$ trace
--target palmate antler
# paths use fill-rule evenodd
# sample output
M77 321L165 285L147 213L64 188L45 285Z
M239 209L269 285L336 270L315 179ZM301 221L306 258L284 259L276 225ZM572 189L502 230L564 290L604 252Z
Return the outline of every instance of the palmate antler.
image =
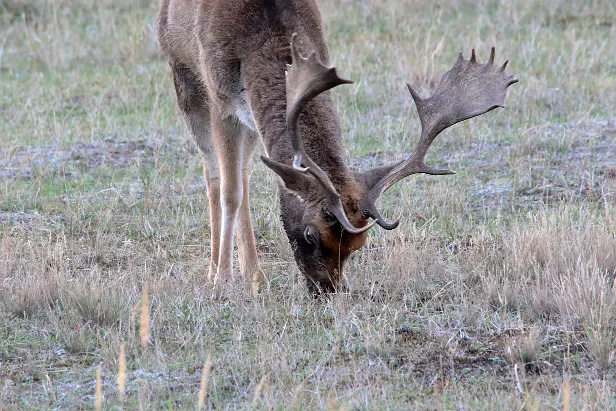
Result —
M349 84L353 82L338 77L335 67L325 67L314 51L305 58L301 56L295 45L296 34L292 34L291 47L292 64L287 66L286 83L286 123L294 152L293 167L298 171L304 173L308 172L313 175L323 188L326 194L326 205L328 212L335 216L346 231L352 234L359 234L369 229L374 225L374 221L364 227L357 228L349 221L344 209L338 192L327 175L306 153L299 128L299 116L306 104L318 95L332 88L342 84ZM267 159L262 159L273 168L285 167Z
M345 230L352 234L359 234L369 229L376 223L386 229L394 229L399 225L399 220L391 221L385 217L376 209L376 202L382 193L398 181L410 175L421 173L436 175L456 174L453 171L433 168L426 165L424 160L428 149L438 134L454 124L485 113L499 107L503 107L507 88L518 81L514 76L504 73L508 60L500 67L494 66L495 49L492 48L490 57L486 63L482 64L477 63L474 48L470 60L465 60L461 52L453 67L445 73L434 95L423 100L414 89L407 83L408 88L416 104L422 126L422 133L414 154L406 160L392 166L388 166L374 171L374 175L381 175L386 172L370 189L367 195L359 200L359 206L363 217L375 219L372 223L358 229L350 223L342 205L339 194L328 176L306 153L299 129L299 116L306 104L318 95L336 86L353 82L338 77L334 67L325 67L313 51L308 57L301 56L295 46L296 33L292 35L291 44L292 65L288 66L286 80L287 103L286 123L294 152L293 169L299 172L312 174L326 192L326 206L329 212L336 217ZM263 157L263 161L275 170L292 169L288 166Z
M434 175L456 174L453 171L433 168L426 165L424 159L428 149L438 134L454 124L485 113L498 107L503 107L507 88L518 81L514 76L504 74L508 61L499 67L494 66L495 50L493 46L489 60L483 64L477 63L474 48L470 60L465 60L461 52L453 67L445 73L434 95L423 100L414 89L407 83L408 88L416 104L422 126L422 133L416 149L411 157L395 166L371 188L369 192L359 203L363 216L372 218L384 229L394 229L399 224L399 220L391 221L380 214L375 204L380 195L398 181L413 174L423 173Z

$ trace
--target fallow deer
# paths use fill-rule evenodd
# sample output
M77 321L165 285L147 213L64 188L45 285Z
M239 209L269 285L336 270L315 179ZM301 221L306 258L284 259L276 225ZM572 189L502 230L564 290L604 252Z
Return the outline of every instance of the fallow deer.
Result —
M446 72L432 97L424 99L408 84L419 113L422 129L417 149L407 160L363 172L352 171L346 163L339 120L328 90L349 81L340 78L331 66L320 13L314 0L162 0L157 20L157 33L160 46L172 69L178 104L190 132L201 152L210 207L211 247L209 277L215 284L231 277L234 237L237 232L240 269L254 287L266 279L259 264L250 214L248 181L252 154L259 140L263 143L267 156L261 160L278 175L281 218L297 263L312 292L335 291L347 287L343 269L348 257L365 243L368 229L375 223L388 230L396 228L399 221L390 221L377 210L375 204L380 195L397 181L413 174L447 175L455 172L429 167L423 162L426 152L437 135L451 125L503 106L507 88L518 80L505 72L507 61L500 67L494 65L494 47L487 63L477 63L474 49L468 61L461 54L452 68Z

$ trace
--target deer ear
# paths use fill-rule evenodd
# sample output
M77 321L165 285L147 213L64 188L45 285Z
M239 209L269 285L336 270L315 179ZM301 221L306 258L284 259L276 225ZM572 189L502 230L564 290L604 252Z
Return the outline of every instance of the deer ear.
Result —
M291 191L302 198L308 193L314 184L314 180L306 174L290 166L271 160L267 157L261 156L261 159L265 165L274 171L282 180L284 182L285 188Z

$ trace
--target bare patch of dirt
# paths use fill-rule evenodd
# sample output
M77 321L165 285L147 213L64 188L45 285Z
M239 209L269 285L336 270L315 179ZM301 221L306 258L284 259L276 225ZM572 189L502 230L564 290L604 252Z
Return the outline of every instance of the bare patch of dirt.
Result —
M374 151L366 154L362 156L350 159L350 168L356 170L365 170L394 162L403 160L409 157L412 153L381 151Z
M489 376L496 377L504 384L513 384L515 364L520 377L532 379L544 375L561 376L566 368L573 375L586 373L591 367L592 361L585 346L579 343L581 335L554 329L544 335L539 343L541 349L526 358L518 358L517 353L520 343L530 330L512 329L499 333L470 336L462 332L457 338L448 332L441 335L430 334L424 330L403 326L397 330L395 347L390 357L390 367L404 369L433 390L452 381L470 381ZM616 367L612 366L605 373L614 373Z
M61 222L65 218L60 215L47 216L39 214L37 211L4 211L0 210L0 227L11 227L18 226L31 227L42 222L47 226L53 226Z
M608 120L597 120L538 128L527 137L525 144L530 151L526 156L519 155L518 160L526 158L532 174L526 187L519 187L517 194L522 202L528 206L567 199L574 199L596 201L612 199L616 197L616 117Z
M596 201L616 198L616 117L608 119L583 121L561 124L548 124L535 126L521 132L514 143L500 142L489 145L478 140L452 150L452 160L460 164L458 168L475 169L472 173L478 183L471 187L469 206L474 209L501 208L504 203L514 201L521 207L530 208L571 198ZM364 170L407 158L411 153L379 152L370 153L351 160L352 168Z
M173 140L162 141L154 138L150 139L126 140L112 137L88 143L79 143L71 147L61 148L50 146L22 147L0 160L0 181L14 179L31 179L38 173L43 173L48 170L64 170L66 174L70 175L72 169L87 169L91 170L103 166L107 167L122 168L144 163L153 163L157 154L166 153L172 150L179 154L183 152L192 150L182 150L177 147L178 142Z
M10 212L0 211L0 225L7 225L26 224L31 222L39 218L41 216L35 212Z

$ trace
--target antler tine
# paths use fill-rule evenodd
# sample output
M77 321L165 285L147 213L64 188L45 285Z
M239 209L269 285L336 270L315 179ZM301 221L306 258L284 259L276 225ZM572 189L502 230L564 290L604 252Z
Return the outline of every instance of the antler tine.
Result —
M495 55L495 47L492 47L491 49L491 53L489 58L487 62L488 65L492 65L494 61Z
M426 99L422 99L409 83L407 86L417 108L422 127L422 133L415 152L405 161L395 166L380 180L372 187L367 195L361 199L359 204L364 216L374 218L380 226L386 229L394 229L398 224L398 220L391 221L380 214L375 204L381 194L398 181L413 174L447 175L456 173L450 170L433 168L426 165L424 161L428 149L438 134L454 124L485 113L497 107L504 107L504 100L508 86L518 81L514 76L504 74L505 63L501 68L493 65L496 49L492 48L491 55L485 64L477 63L474 48L470 60L465 60L461 52L453 67L445 73L434 95Z
M359 234L371 228L373 224L358 228L354 227L347 217L341 202L339 194L328 176L306 153L299 128L299 116L306 104L318 95L338 85L352 83L352 81L343 79L338 76L334 67L326 67L320 60L314 51L306 57L301 56L295 45L296 33L293 33L290 48L291 48L292 64L287 66L286 83L287 94L286 115L286 122L294 152L293 167L301 172L310 172L319 182L325 190L327 198L327 206L330 213L336 217L345 230L352 234Z

